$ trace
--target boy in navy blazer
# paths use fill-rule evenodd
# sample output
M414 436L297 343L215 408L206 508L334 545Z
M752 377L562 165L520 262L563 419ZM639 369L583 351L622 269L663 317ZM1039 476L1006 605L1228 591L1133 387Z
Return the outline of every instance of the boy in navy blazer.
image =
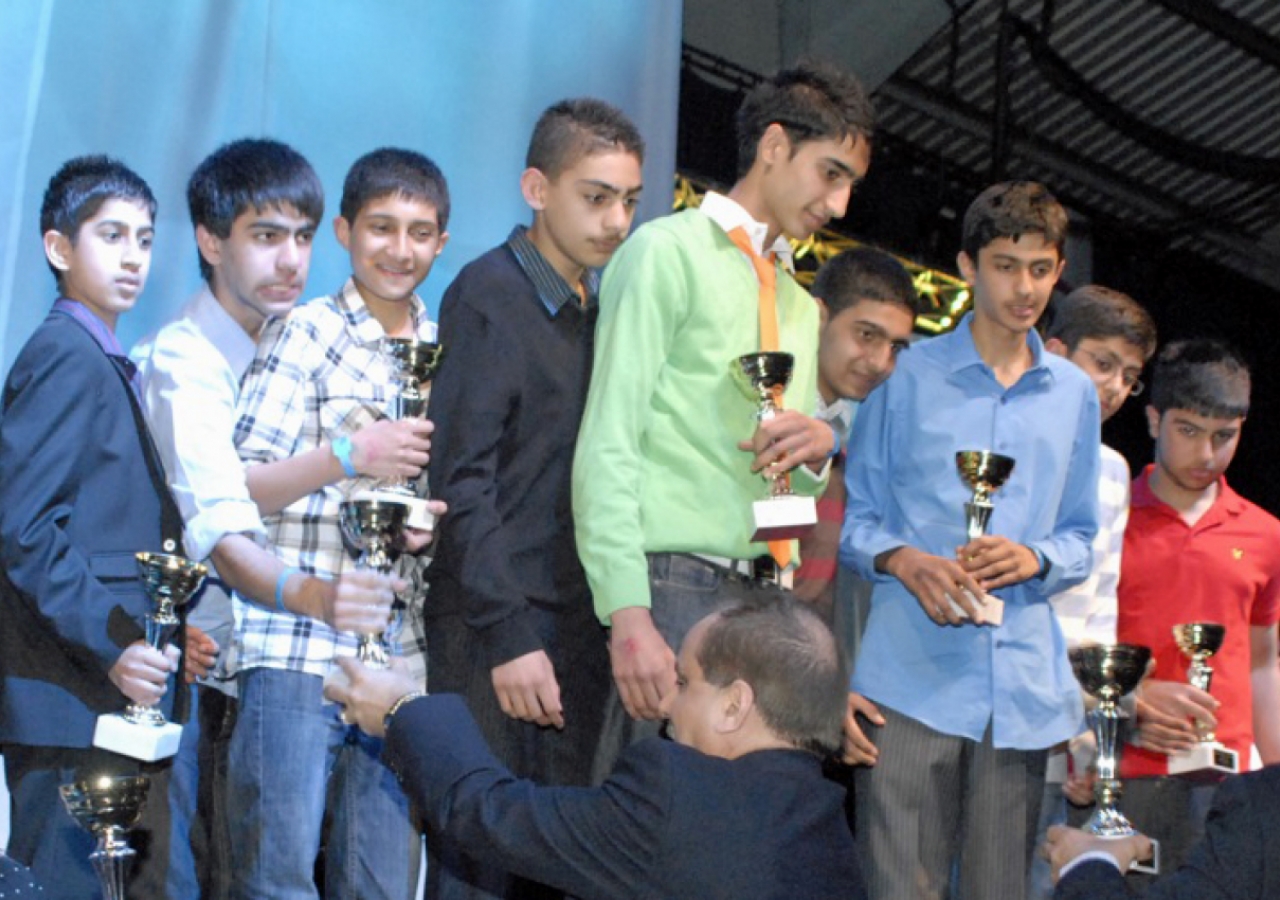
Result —
M59 300L20 352L5 382L0 430L0 735L12 805L11 855L28 865L53 896L97 897L98 885L88 858L94 842L61 807L58 785L93 774L148 774L152 780L150 798L131 842L138 852L128 891L135 898L162 896L168 853L166 802L167 765L140 763L91 746L98 715L122 710L129 701L160 706L168 718L175 718L166 690L179 662L178 649L154 650L144 640L144 617L150 605L136 571L136 551L176 551L182 526L139 409L133 369L114 334L117 317L133 306L148 277L156 202L145 181L119 162L98 155L69 160L53 177L44 196L40 223L46 257L57 281Z

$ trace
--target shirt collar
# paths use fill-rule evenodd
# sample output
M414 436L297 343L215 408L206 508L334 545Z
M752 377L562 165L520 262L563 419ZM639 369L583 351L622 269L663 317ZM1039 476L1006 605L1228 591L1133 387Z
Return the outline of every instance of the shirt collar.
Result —
M709 190L705 195L699 209L727 233L735 228L741 227L746 233L755 252L761 256L765 256L766 250L763 245L768 231L767 225L754 219L748 211L736 201L725 195ZM791 245L784 236L780 235L767 250L772 252L787 271L795 271Z
M189 308L191 321L218 351L223 355L232 371L241 377L247 371L256 354L257 344L255 337L249 335L231 316L206 286L191 299Z
M533 284L539 298L550 315L554 318L570 301L577 305L581 300L579 292L560 275L528 236L527 226L519 225L513 229L506 243L523 271ZM597 269L585 269L581 284L586 293L588 309L596 304L599 290L600 276Z
M1172 515L1182 518L1175 509L1157 496L1152 489L1150 482L1154 467L1154 463L1148 463L1133 483L1131 494L1131 506L1135 508L1142 507L1164 507ZM1218 478L1218 494L1212 506L1201 519L1199 523L1204 523L1212 513L1219 510L1226 515L1237 515L1245 509L1245 501L1228 484L1224 474Z
M337 306L347 320L348 327L354 334L358 343L365 346L377 344L386 336L385 330L369 310L355 285L353 278L349 278L341 289L334 297ZM415 334L419 340L432 342L436 341L436 325L427 318L425 306L416 293L410 297Z
M55 302L52 308L68 315L86 329L105 354L116 357L126 357L123 348L113 330L101 319L93 313L81 302L67 297L60 297Z
M950 343L950 361L949 372L954 373L972 366L990 368L978 353L972 332L973 314L968 312L954 331L957 339ZM1036 330L1032 329L1027 335L1026 341L1032 355L1032 361L1026 373L1038 372L1037 378L1051 376L1051 371L1046 362L1046 353L1043 342Z

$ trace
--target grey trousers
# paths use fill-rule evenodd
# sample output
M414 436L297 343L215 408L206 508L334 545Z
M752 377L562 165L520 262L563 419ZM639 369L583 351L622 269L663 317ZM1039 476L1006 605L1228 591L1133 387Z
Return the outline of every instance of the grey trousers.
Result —
M981 742L944 734L894 710L879 706L887 724L879 728L862 723L880 752L878 764L855 771L856 841L870 900L1011 900L1026 897L1028 872L1043 791L1047 750L1027 751L993 748L990 726Z

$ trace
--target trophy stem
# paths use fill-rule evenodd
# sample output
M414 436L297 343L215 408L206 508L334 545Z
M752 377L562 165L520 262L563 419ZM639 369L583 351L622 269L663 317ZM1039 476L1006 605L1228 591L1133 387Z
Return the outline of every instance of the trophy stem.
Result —
M122 835L112 828L104 831L99 835L98 846L89 857L102 889L104 900L125 900L125 877L136 853L125 841Z
M965 504L967 538L971 541L981 537L987 533L994 506L990 501L975 500Z

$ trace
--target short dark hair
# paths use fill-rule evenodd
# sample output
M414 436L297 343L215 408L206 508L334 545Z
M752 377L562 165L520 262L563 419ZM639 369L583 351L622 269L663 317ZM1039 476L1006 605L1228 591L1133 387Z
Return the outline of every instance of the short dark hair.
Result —
M825 262L819 270L813 283L811 293L825 303L831 317L863 300L893 303L909 311L913 318L921 312L922 303L911 276L904 266L890 254L870 247L857 247L842 252Z
M1017 241L1022 235L1032 233L1041 235L1045 243L1054 247L1061 259L1064 255L1065 244L1069 223L1066 211L1044 185L1029 181L1015 181L995 184L982 191L968 207L963 220L962 249L977 266L979 251L1000 237Z
M200 163L190 177L187 187L187 203L193 226L202 226L213 235L224 239L230 236L235 219L251 208L260 211L273 207L289 206L318 226L324 214L324 191L318 176L305 158L286 144L271 139L242 139L222 145ZM209 283L212 277L212 268L199 253L200 274Z
M695 656L707 682L721 688L740 678L754 689L756 707L766 725L780 738L801 749L823 756L836 751L840 746L849 682L849 668L828 626L816 613L795 599L764 595L760 600L742 603L714 613Z
M353 164L345 179L340 204L340 215L349 223L353 223L361 210L370 202L393 195L424 201L435 207L440 231L446 230L450 211L450 200L447 182L438 165L426 156L415 151L398 148L380 148L362 156Z
M858 78L834 66L804 61L793 68L782 70L753 88L747 95L737 113L735 122L738 148L738 178L744 176L755 163L760 139L770 125L776 123L783 127L791 141L793 154L802 142L813 140L873 139L876 113Z
M526 155L526 167L537 169L552 180L587 156L616 150L634 155L639 162L643 163L645 148L644 142L637 128L621 110L599 99L588 97L562 100L547 108L535 124Z
M112 199L126 200L145 208L154 222L157 202L150 188L142 178L122 162L104 155L87 155L73 158L64 163L50 179L43 196L39 221L41 236L53 230L67 237L74 247L83 223L94 217L105 202ZM50 269L61 286L61 273L49 263Z
M1043 337L1060 341L1073 352L1082 340L1118 337L1138 349L1144 360L1149 360L1157 347L1157 333L1155 323L1147 310L1127 294L1104 286L1091 284L1075 289L1064 297L1056 298L1050 307L1050 317Z
M1251 382L1249 367L1240 352L1222 340L1209 337L1175 341L1167 345L1157 357L1152 378L1151 405L1161 414L1174 409L1184 409L1201 416L1229 419L1246 417L1249 411Z

